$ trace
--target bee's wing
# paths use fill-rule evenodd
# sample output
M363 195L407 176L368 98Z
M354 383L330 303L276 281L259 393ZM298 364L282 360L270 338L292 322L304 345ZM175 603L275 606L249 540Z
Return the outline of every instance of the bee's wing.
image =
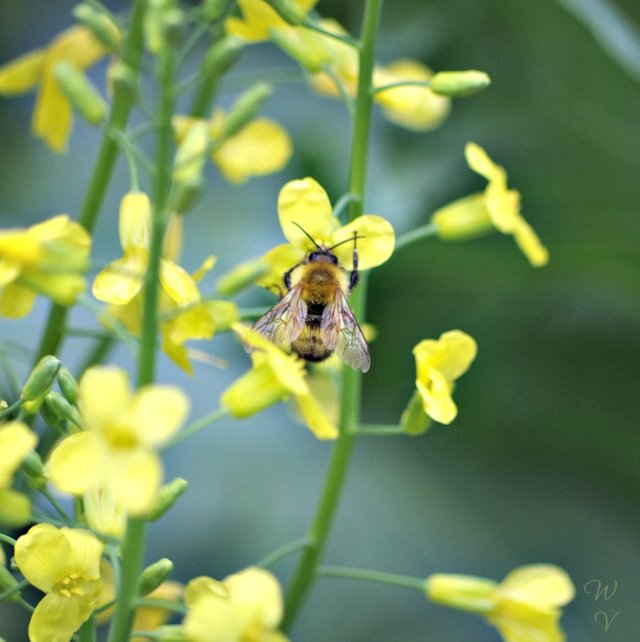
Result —
M300 284L296 284L286 295L255 323L252 329L265 337L277 345L284 343L291 343L297 339L303 330L307 314L307 305L301 297L302 288ZM251 345L246 347L248 352L252 351Z
M370 355L367 343L342 290L338 288L334 301L326 306L323 312L321 324L321 336L324 343L329 350L334 350L345 363L355 369L367 372L370 366Z

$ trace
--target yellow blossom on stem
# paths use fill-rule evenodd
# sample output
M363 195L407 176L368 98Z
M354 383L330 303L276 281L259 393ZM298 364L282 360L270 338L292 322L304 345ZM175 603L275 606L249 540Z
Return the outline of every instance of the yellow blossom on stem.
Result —
M0 94L15 95L37 89L36 103L33 114L32 129L36 136L43 139L52 150L60 153L65 152L72 127L72 109L68 99L60 87L54 72L57 63L64 61L73 64L75 68L82 70L91 66L108 53L107 47L86 26L74 26L58 35L46 48L31 51L0 67Z
M488 155L480 146L472 142L467 144L465 151L466 160L470 168L488 180L488 184L484 192L470 195L446 205L433 214L432 221L440 238L451 240L461 240L474 237L495 229L505 234L511 235L532 266L539 267L546 265L549 258L548 250L541 242L538 236L520 212L520 192L507 188L507 174L503 167L494 163Z
M30 312L38 294L49 297L57 303L67 306L73 304L77 296L85 290L85 281L83 273L86 268L91 245L91 237L81 225L69 219L68 215L62 214L26 229L16 228L0 231L0 315L15 318L23 317Z
M186 139L187 134L196 123L206 122L208 126L211 151L210 156L212 161L228 181L241 184L251 177L266 175L280 171L289 161L292 151L292 145L286 130L274 121L263 117L253 118L233 135L224 138L223 125L225 121L225 112L217 108L208 121L184 116L175 116L172 123L179 143Z
M151 216L151 206L148 196L141 192L130 192L123 197L120 208L120 240L124 253L123 257L112 262L97 275L93 285L93 293L96 298L109 304L108 317L121 321L132 334L139 335L142 316L142 292L149 255ZM192 276L173 260L179 252L181 229L178 219L174 219L169 229L165 245L166 251L175 254L160 260L160 301L162 346L167 355L179 366L191 375L192 369L185 342L192 339L210 339L215 331L215 317L209 305L203 301L196 282L212 268L215 262L214 257L208 257Z
M391 255L395 245L395 233L390 223L380 216L369 214L364 215L346 225L341 225L340 221L333 215L331 203L325 190L313 179L309 177L289 182L280 190L278 201L278 213L281 229L288 243L277 246L264 255L262 260L270 265L270 271L256 282L266 287L282 284L283 274L301 261L311 252L317 249L309 236L320 246L328 248L340 243L332 252L337 258L340 266L346 270L353 270L353 243L348 242L357 233L357 247L360 271L383 264Z
M248 417L293 395L306 424L318 439L335 439L338 435L337 427L329 418L316 398L312 394L307 382L304 362L297 357L286 353L259 334L239 324L233 324L233 329L243 340L249 349L255 350L252 354L253 368L230 386L222 395L221 402L235 418Z
M426 594L430 600L450 607L477 613L498 629L505 642L564 642L565 636L559 624L561 608L573 599L575 591L572 581L564 570L554 565L539 564L519 567L510 572L501 583L478 577L450 574L434 574L426 580Z
M0 524L19 525L26 523L30 515L30 503L28 498L21 493L12 489L11 487L15 473L26 456L36 446L37 438L23 422L13 421L0 425Z
M459 330L452 330L442 334L438 340L428 339L422 341L414 347L413 352L416 359L416 388L422 400L424 412L437 422L444 424L450 424L455 418L457 414L457 408L452 397L455 380L465 373L476 356L477 348L475 340L467 334Z
M277 630L283 615L283 603L282 592L277 579L268 571L254 566L219 581L206 577L197 577L189 583L185 590L185 601L188 612L180 629L189 642L209 642L220 640L226 642L286 642L287 638Z
M116 504L132 515L142 515L152 508L163 477L162 462L156 450L170 439L183 423L188 411L188 400L182 391L172 386L148 385L131 394L128 388L128 378L125 372L116 368L97 367L87 370L79 383L78 404L85 429L66 438L53 450L47 466L48 474L53 484L63 491L78 495L102 489L110 494Z
M17 540L15 547L15 557L18 568L30 583L46 594L36 607L29 624L29 639L33 642L69 642L74 632L87 620L98 603L103 587L100 575L100 561L103 549L102 543L90 532L78 529L64 528L59 529L49 524L37 524Z

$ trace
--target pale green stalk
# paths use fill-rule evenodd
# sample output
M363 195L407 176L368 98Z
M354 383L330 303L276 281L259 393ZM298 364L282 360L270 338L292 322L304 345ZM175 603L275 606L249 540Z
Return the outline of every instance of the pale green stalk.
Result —
M323 490L310 531L307 538L309 543L299 561L288 590L282 628L286 631L291 627L316 577L318 568L341 495L349 465L360 414L362 374L345 366L343 370L340 422L340 433L334 448ZM359 73L354 126L352 142L349 191L355 198L350 204L349 219L353 220L362 214L366 186L368 145L372 100L372 76L375 59L375 45L380 15L382 0L367 0L364 17L359 56ZM361 281L351 298L351 305L357 319L363 320L366 292L366 276Z
M329 577L353 580L381 583L398 587L402 587L420 591L421 593L425 593L426 583L425 579L365 569L342 567L320 567L317 574L325 577Z

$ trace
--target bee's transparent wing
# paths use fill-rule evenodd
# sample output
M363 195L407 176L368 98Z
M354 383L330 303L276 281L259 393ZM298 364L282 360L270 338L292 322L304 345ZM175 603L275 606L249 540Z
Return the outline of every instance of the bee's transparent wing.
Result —
M253 330L264 336L275 344L291 343L297 339L303 330L307 314L307 305L301 297L302 289L300 283L292 289L276 304L253 325ZM251 352L253 348L246 345L247 352Z
M370 365L370 355L367 343L342 290L338 288L334 302L327 305L324 309L321 324L321 333L322 339L327 348L335 351L346 364L357 370L368 372Z

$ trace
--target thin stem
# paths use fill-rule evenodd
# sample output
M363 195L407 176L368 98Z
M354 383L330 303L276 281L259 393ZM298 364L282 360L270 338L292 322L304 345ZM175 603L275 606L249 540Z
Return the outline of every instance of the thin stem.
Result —
M417 590L423 593L425 589L425 580L423 579L402 575L356 568L342 567L332 567L331 566L318 568L318 576L357 580L379 583Z
M342 492L354 445L361 404L362 375L349 367L343 367L340 424L340 433L334 448L323 490L308 537L309 544L304 550L292 579L288 590L282 627L285 632L290 629L315 579L318 565L321 559ZM359 64L358 92L356 99L356 110L352 142L349 193L356 196L350 205L349 219L353 220L362 214L366 184L366 166L372 98L371 89L376 37L381 8L381 0L367 0L364 14ZM357 318L363 321L366 297L367 279L364 274L360 284L351 297L351 305Z
M256 565L263 568L269 568L273 566L282 559L295 552L307 547L310 543L307 538L300 538L302 539L295 540L284 545L273 551L259 561Z
M396 424L391 425L362 425L357 430L357 435L387 436L391 436L405 433L400 426Z
M0 412L0 420L1 420L10 415L17 409L19 408L22 402L22 398L20 397L14 402Z
M182 614L186 614L187 610L184 604L169 600L146 597L144 598L139 598L136 602L136 607L141 607L164 610Z
M17 375L7 354L5 348L4 343L0 343L0 364L4 372L9 388L9 394L14 398L19 397L21 385Z
M361 43L357 39L350 36L330 31L320 26L312 20L307 18L303 21L302 25L308 29L314 31L330 38L332 38L342 43L353 47L357 50Z
M437 229L431 222L401 235L396 240L395 251L402 249L420 240L437 235Z
M372 94L375 95L394 88L408 86L431 88L431 81L409 80L405 80L403 81L399 81L379 86L372 89Z
M221 407L190 424L181 431L172 439L163 446L162 451L172 447L206 427L214 423L223 417L228 416L229 412L228 408Z
M29 586L29 582L26 580L22 580L10 588L0 593L0 602L5 600L20 592Z
M0 541L2 541L14 547L16 543L15 539L5 534L1 533L0 534Z
M69 524L71 524L73 520L69 516L54 496L45 488L40 491L43 496L48 500L58 513L62 519L66 521Z

